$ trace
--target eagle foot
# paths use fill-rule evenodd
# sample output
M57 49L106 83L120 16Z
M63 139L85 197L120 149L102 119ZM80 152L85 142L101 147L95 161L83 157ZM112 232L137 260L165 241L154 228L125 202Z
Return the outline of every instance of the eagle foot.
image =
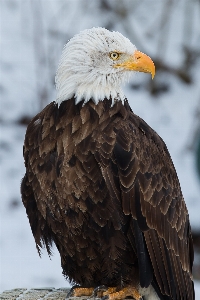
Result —
M104 285L103 285L96 287L94 290L91 298L99 298L106 297L106 296L115 292L116 292L117 288L115 287L108 287Z
M126 287L120 290L119 290L116 288L108 288L106 292L105 290L103 293L103 297L101 297L101 300L122 300L128 297L132 297L135 300L141 300L142 298L143 297L139 294L138 289L134 288L136 287L128 286L130 287Z
M76 285L72 287L67 295L66 300L70 299L68 298L76 297L87 296L91 296L93 293L94 288L86 288Z
M69 300L70 298L77 297L88 297L91 299L99 298L102 300L123 300L127 298L127 297L131 297L135 300L141 300L142 298L138 291L135 287L130 286L120 289L116 287L107 287L104 285L99 286L94 289L93 287L89 288L86 288L76 285L71 288L71 289L67 295L66 300Z

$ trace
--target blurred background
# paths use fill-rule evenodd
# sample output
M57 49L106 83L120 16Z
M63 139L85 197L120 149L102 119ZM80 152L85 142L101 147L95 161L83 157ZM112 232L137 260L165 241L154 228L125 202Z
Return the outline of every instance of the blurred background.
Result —
M200 300L200 0L93 0L0 0L0 197L0 293L4 290L22 287L66 287L70 285L63 279L58 251L54 248L54 254L50 259L44 249L41 260L38 256L26 214L20 198L20 183L25 171L22 153L24 137L27 125L32 117L51 101L55 100L55 90L54 77L63 46L73 35L86 28L102 26L110 30L119 31L131 40L139 50L149 55L155 62L157 72L153 82L148 74L137 73L125 87L125 93L134 112L144 119L165 141L175 165L189 212L194 241L195 251L194 276L195 280L196 298Z

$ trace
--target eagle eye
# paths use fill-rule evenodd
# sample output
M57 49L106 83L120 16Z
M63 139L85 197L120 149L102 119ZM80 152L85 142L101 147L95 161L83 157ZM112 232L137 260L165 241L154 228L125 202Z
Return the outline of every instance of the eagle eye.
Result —
M119 53L115 52L112 52L109 54L111 59L113 60L117 60L119 57Z

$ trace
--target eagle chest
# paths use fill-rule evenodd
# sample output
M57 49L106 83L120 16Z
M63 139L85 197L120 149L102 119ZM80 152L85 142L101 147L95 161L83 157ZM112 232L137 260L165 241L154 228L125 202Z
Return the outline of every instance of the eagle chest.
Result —
M46 203L47 209L51 212L49 218L53 218L57 221L61 221L67 226L68 230L71 228L81 228L87 224L95 220L96 226L103 226L109 218L111 212L107 213L109 205L109 199L108 190L103 177L101 168L96 158L96 153L99 152L100 142L103 138L98 136L98 131L94 128L97 127L97 122L94 122L89 125L87 121L81 122L81 113L78 118L77 114L68 124L61 119L58 126L50 130L57 132L57 137L56 142L47 154L40 156L43 161L43 165L46 165L43 175L38 173L38 179L43 178L44 173L46 179L39 183L45 182L45 190L47 194L47 199ZM108 141L115 140L111 133ZM105 147L105 152L110 146ZM50 165L47 173L47 165ZM44 140L43 143L49 142ZM38 166L42 163L38 162ZM40 145L40 148L45 146Z

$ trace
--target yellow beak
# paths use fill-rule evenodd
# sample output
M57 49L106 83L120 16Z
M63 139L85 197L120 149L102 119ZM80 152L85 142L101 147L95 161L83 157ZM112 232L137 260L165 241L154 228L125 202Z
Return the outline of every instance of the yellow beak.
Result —
M147 73L151 73L153 79L155 75L155 66L151 58L145 54L139 51L135 51L133 55L131 55L129 59L124 61L123 63L116 64L115 67L121 67L127 70L134 71L144 72Z

